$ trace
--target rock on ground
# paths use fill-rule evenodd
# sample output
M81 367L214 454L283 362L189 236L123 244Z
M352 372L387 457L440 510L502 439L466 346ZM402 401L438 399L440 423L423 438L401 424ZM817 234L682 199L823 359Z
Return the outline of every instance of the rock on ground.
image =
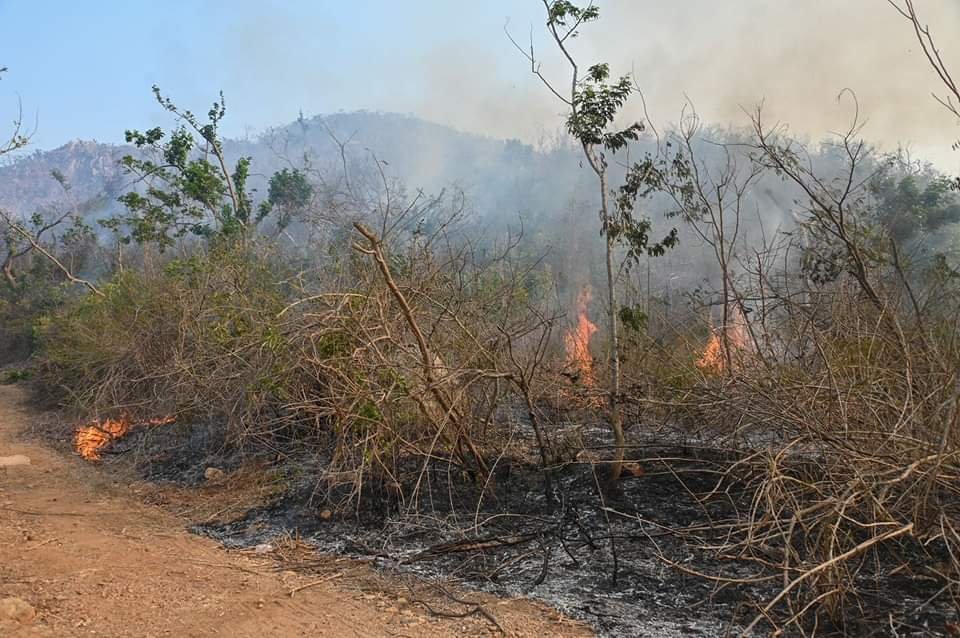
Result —
M30 604L20 598L14 597L8 598L0 599L0 620L10 620L24 625L32 623L36 617L36 611Z

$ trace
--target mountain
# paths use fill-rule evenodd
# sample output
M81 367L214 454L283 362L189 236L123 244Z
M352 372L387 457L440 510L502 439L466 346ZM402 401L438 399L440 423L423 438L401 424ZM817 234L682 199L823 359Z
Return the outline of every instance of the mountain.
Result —
M245 155L253 159L254 186L263 187L267 176L284 167L307 165L329 175L340 171L345 158L352 171L369 170L379 159L389 177L401 180L408 188L435 193L454 186L466 191L471 208L479 214L508 219L554 209L574 194L578 181L587 177L579 168L578 157L568 148L543 153L516 140L503 140L465 133L408 115L359 111L300 119L288 125L274 129L248 140L225 140L225 151L232 160ZM0 167L0 206L22 213L65 201L62 186L50 174L55 171L63 175L70 186L70 199L77 202L103 198L107 206L130 185L131 179L118 164L119 159L133 150L128 146L76 140L56 149L23 155Z
M63 175L70 188L70 200L85 201L98 197L119 195L126 179L117 161L129 150L120 146L89 141L75 140L49 152L38 151L23 155L0 167L0 206L17 212L28 213L46 206L63 203L66 199L63 187L53 176L53 171Z

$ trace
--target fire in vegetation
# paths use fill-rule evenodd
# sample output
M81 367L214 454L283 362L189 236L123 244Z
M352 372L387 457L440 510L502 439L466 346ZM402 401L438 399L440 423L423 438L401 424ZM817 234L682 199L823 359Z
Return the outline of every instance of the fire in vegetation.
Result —
M127 414L115 419L109 419L98 420L76 429L74 444L74 449L80 456L89 461L101 461L100 451L109 443L123 437L136 425L162 425L174 422L175 418L171 416L150 420L137 424L132 423Z
M579 293L577 299L577 325L564 335L564 340L568 367L577 372L584 385L591 388L594 382L593 373L593 361L589 347L590 340L598 328L589 318L587 309L592 297L592 291L590 286L584 286Z
M723 374L727 369L729 363L736 367L742 358L742 354L746 351L748 343L744 323L735 322L730 325L714 329L708 342L702 354L695 362L696 367L706 373ZM729 357L726 351L726 346L730 348ZM724 339L724 332L726 336L726 343Z

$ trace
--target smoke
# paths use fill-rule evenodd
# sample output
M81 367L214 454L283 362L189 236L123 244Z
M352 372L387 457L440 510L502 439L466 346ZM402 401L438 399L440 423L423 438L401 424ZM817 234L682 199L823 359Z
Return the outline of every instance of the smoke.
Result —
M583 64L607 60L615 73L632 72L643 91L652 120L662 127L677 119L688 99L706 122L748 124L748 113L762 103L765 120L787 124L795 134L818 139L849 127L856 108L852 99L837 99L846 88L856 95L864 136L890 150L903 143L952 171L960 165L958 154L950 152L950 144L960 137L958 123L930 96L943 90L917 44L910 24L883 0L809 0L797 2L769 0L654 2L607 0L600 2L601 22L586 26L571 46ZM424 72L434 77L437 91L411 106L413 110L463 129L495 135L534 140L550 122L559 126L562 107L529 71L529 65L503 36L499 36L514 59L497 57L491 64L491 53L465 46L437 48L424 57L430 61ZM960 3L915 0L922 19L931 25L945 60L960 72ZM542 16L536 16L532 32L544 72L562 90L566 90L566 70L542 26ZM529 40L528 26L515 21L510 28L524 47ZM639 102L634 101L627 115L636 120L644 116Z
M766 119L788 125L795 134L818 139L848 126L854 111L853 100L836 98L846 88L856 95L865 125L863 135L890 150L903 143L949 170L960 170L960 154L950 152L950 144L960 137L958 124L929 94L943 91L917 45L911 26L884 0L768 0L652 2L633 0L597 0L602 20L586 26L570 46L584 66L597 61L609 62L614 73L632 72L643 91L653 122L663 129L677 119L688 98L705 121L721 124L747 124L749 112L762 102ZM248 3L231 17L222 45L223 87L246 125L261 126L289 121L301 107L309 114L362 108L413 114L469 132L533 142L562 126L564 106L531 74L529 64L503 34L504 21L524 49L532 36L544 72L562 92L567 90L567 70L545 31L543 8L536 0L493 0L483 3L414 3L410 6L364 0L365 10L288 8L268 11ZM960 4L937 0L914 0L923 19L931 25L946 61L960 72ZM636 120L644 115L636 99L625 114Z
M636 76L658 114L669 118L687 94L707 119L722 122L744 121L743 111L763 101L768 117L788 123L797 132L817 136L846 127L852 116L851 103L837 103L837 95L846 88L855 92L862 114L869 120L863 134L890 145L900 142L934 145L957 133L956 122L930 98L930 93L943 91L917 45L910 25L883 0L808 0L804 2L771 2L767 0L742 0L734 4L703 0L688 0L682 3L608 2L603 39L591 39L597 54L634 67ZM960 49L950 49L960 38L960 4L918 0L917 5L923 19L932 25L947 60L956 59L960 67Z

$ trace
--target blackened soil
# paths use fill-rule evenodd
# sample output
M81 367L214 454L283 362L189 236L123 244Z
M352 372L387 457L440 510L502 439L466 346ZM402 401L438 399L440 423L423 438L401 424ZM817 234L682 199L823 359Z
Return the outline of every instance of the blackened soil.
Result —
M552 471L553 499L547 497L542 473L523 462L500 460L492 484L483 494L460 470L438 461L426 467L410 462L399 489L386 490L369 484L345 511L346 488L322 480L327 460L306 448L277 445L284 453L250 457L242 450L225 445L226 433L217 427L180 425L140 429L115 444L106 458L131 460L147 480L193 485L203 482L205 469L212 466L229 472L249 460L272 463L273 471L287 477L286 493L270 505L249 510L240 518L193 525L191 531L215 538L229 547L252 547L293 535L325 552L368 560L381 569L415 574L427 579L457 580L465 585L503 595L526 595L543 600L570 615L590 622L602 636L737 636L756 614L759 606L777 594L782 582L749 582L758 572L752 563L721 559L703 547L723 535L713 525L729 522L749 507L749 494L738 484L720 484L722 497L701 498L718 486L718 477L730 459L718 453L681 445L636 446L635 455L645 470L643 476L622 480L613 496L601 496L596 466L574 462ZM850 609L845 627L818 626L819 635L939 635L955 615L940 605L924 605L942 586L896 569L903 561L892 556L889 565L864 570L864 608ZM720 575L745 582L721 585L696 573ZM907 619L892 627L884 618Z

